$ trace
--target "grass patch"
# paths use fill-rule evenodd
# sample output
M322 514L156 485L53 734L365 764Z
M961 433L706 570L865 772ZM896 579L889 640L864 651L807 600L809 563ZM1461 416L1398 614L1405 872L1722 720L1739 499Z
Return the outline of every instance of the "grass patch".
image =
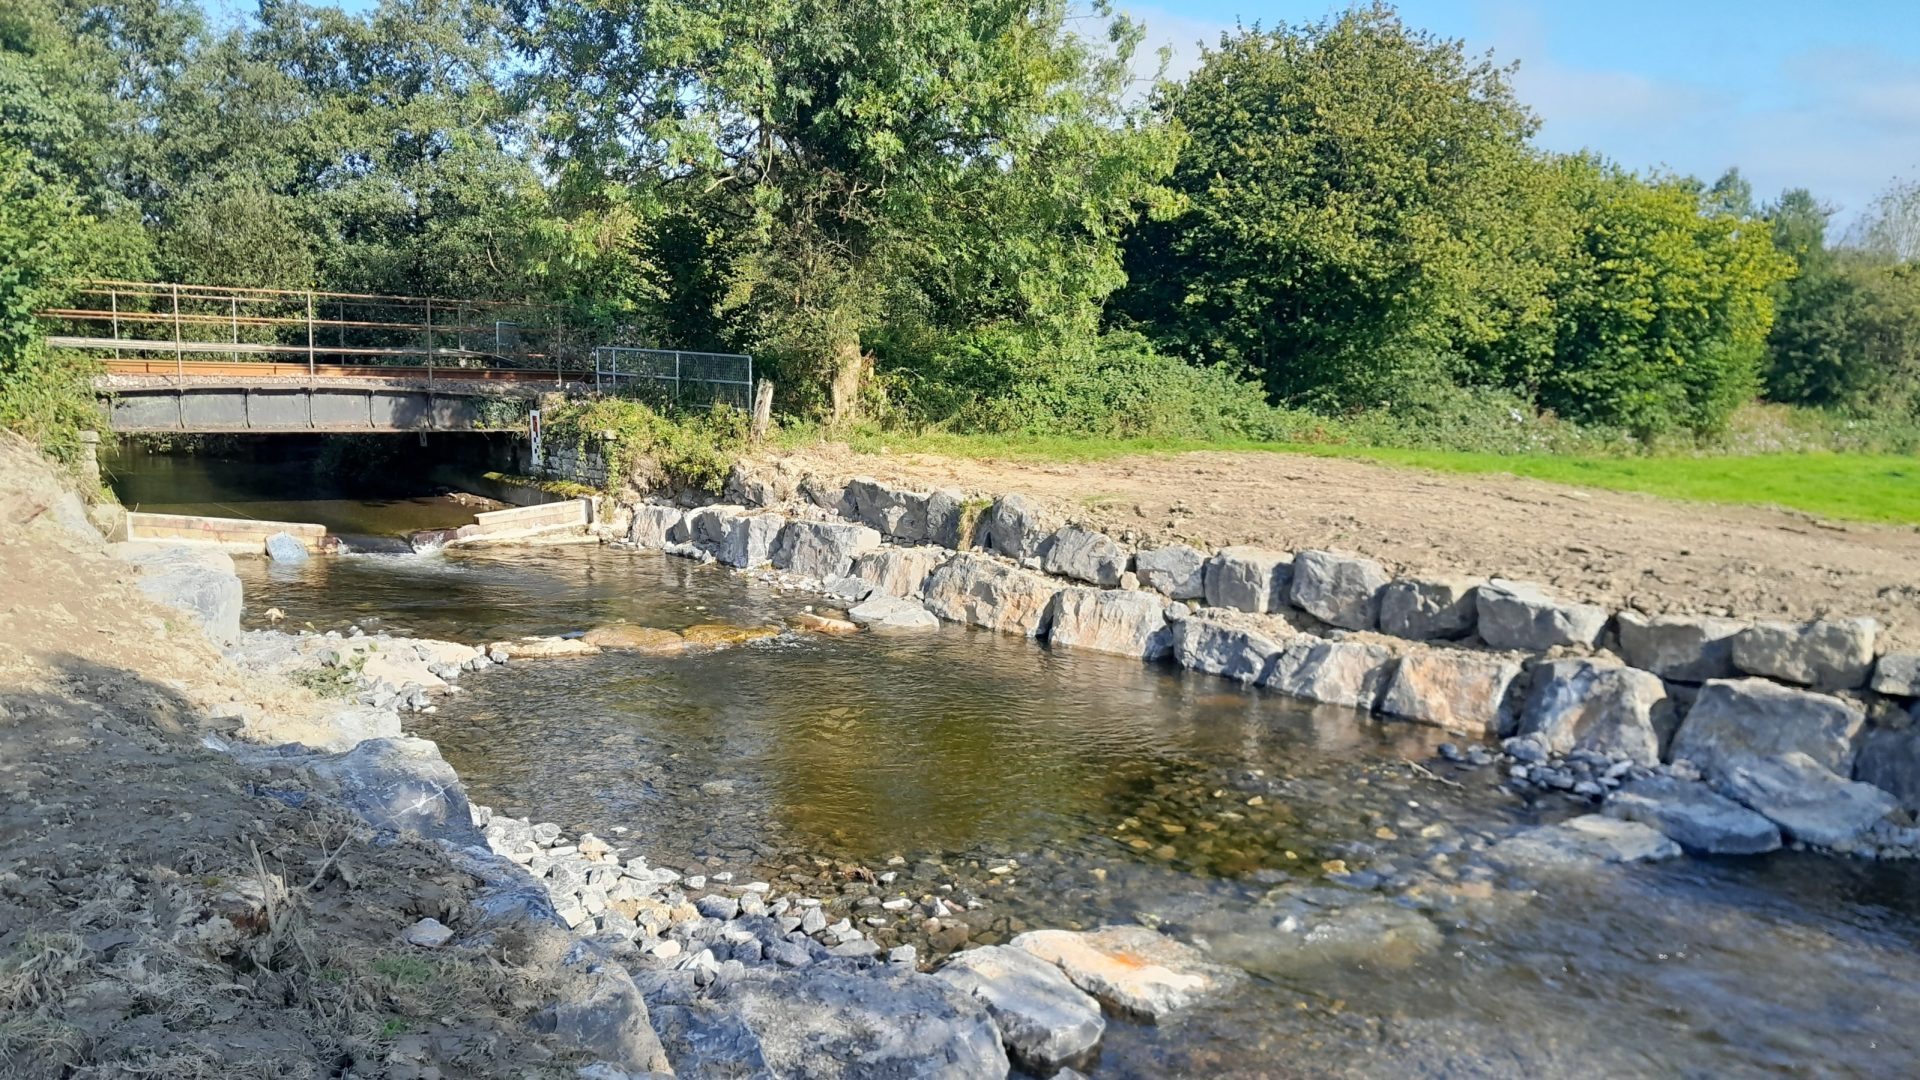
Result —
M1509 474L1570 485L1721 504L1779 506L1831 518L1891 524L1920 524L1920 456L1810 451L1740 455L1680 454L1639 456L1512 454L1352 445L1180 440L855 432L847 441L857 453L927 453L953 457L1088 463L1127 455L1209 451L1271 452L1359 459L1458 474Z

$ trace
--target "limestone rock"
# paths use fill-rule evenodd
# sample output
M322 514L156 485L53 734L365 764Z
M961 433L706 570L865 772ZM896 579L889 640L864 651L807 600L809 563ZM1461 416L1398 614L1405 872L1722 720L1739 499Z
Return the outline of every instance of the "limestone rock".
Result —
M583 943L567 956L563 970L570 976L559 1001L535 1020L537 1025L598 1058L634 1074L671 1073L672 1066L652 1024L646 1002L631 976L618 964Z
M680 634L671 630L627 624L611 624L592 629L579 640L602 649L630 651L653 655L668 655L684 651L686 643Z
M1478 737L1500 736L1508 720L1508 695L1521 671L1519 664L1496 657L1456 650L1431 649L1411 651L1401 657L1380 704L1381 712Z
M1129 568L1129 556L1126 550L1106 534L1070 524L1054 533L1042 558L1042 568L1048 572L1108 588L1118 586L1121 575Z
M1762 679L1712 680L1704 685L1673 739L1671 757L1691 761L1711 779L1722 777L1730 766L1746 760L1774 757L1791 752L1804 753L1823 766L1842 774L1851 773L1854 757L1854 738L1865 721L1864 711L1851 702L1821 694L1784 687Z
M1163 547L1135 553L1134 567L1144 585L1178 601L1204 598L1204 570L1207 560L1206 554L1186 544L1174 544Z
M928 547L903 548L889 547L860 555L854 562L851 571L852 576L868 584L878 593L898 597L918 597L922 593L926 578L940 564L952 556L944 549Z
M940 621L919 601L903 597L876 596L848 610L848 619L861 626L878 632L936 630Z
M1069 586L1054 596L1049 639L1054 646L1112 653L1150 661L1165 658L1172 650L1172 634L1167 625L1164 600L1154 594Z
M1870 687L1878 693L1909 698L1920 697L1920 653L1889 653L1880 657L1876 664Z
M856 557L880 546L881 538L878 531L866 525L796 520L788 523L781 532L775 545L772 560L776 567L800 575L822 580L849 572Z
M782 631L779 626L742 626L715 623L690 626L682 632L682 638L688 646L722 647L738 645L779 636Z
M786 517L776 512L735 516L724 524L724 540L720 543L716 555L719 561L735 568L748 569L767 565L771 560L776 541L787 524Z
M1076 985L1111 1008L1152 1021L1194 1003L1236 981L1237 973L1209 960L1196 949L1143 926L1114 925L1083 932L1060 930L1029 931L1016 936L1010 944L1058 967Z
M746 513L746 507L727 504L717 504L696 508L686 515L685 522L687 533L686 542L714 548L724 545L733 519Z
M1805 753L1789 752L1764 760L1750 759L1731 764L1720 779L1722 791L1773 821L1788 837L1819 846L1842 848L1850 846L1899 804L1893 795L1869 784L1847 780Z
M855 634L860 630L860 625L853 621L826 616L811 612L794 613L790 621L795 628L807 632L835 635Z
M1870 617L1801 623L1761 622L1742 630L1733 640L1733 663L1743 672L1816 688L1849 689L1865 685L1874 660L1874 642L1879 625Z
M1630 781L1609 797L1602 811L1609 816L1642 823L1657 829L1691 853L1709 855L1743 855L1770 852L1782 846L1778 828L1765 817L1713 792L1706 783L1653 775L1643 779Z
M402 940L408 944L424 948L439 948L451 940L454 935L453 931L435 919L430 917L420 919L402 932Z
M1647 616L1631 611L1620 612L1617 623L1621 654L1630 665L1650 671L1667 680L1700 684L1708 680L1734 677L1733 640L1746 624L1725 618L1669 615Z
M1427 579L1402 579L1389 583L1380 593L1379 628L1386 633L1415 640L1453 640L1472 636L1477 624L1477 602L1475 591L1482 582L1474 578L1447 576Z
M665 548L669 543L684 542L691 534L683 528L684 511L677 507L654 504L642 504L634 507L628 534L629 542L639 547L653 549ZM672 535L678 527L687 534L676 540Z
M1289 597L1293 605L1333 626L1354 630L1375 629L1379 620L1379 593L1391 580L1381 565L1369 559L1318 550L1300 551L1293 557Z
M1854 779L1871 784L1894 795L1906 809L1920 813L1920 727L1909 726L1898 730L1885 728L1872 730L1860 741L1853 772Z
M843 491L841 510L845 517L874 528L887 538L903 545L916 544L928 539L928 495L883 483L869 477L856 477L848 482Z
M985 946L962 951L951 956L934 976L983 1001L999 1027L1002 1038L1015 1062L1031 1071L1045 1075L1065 1064L1084 1058L1099 1042L1106 1027L1098 1001L1077 988L1057 967L1024 950L1008 946Z
M289 533L282 531L267 537L264 547L267 556L272 562L294 564L305 562L309 559L310 555L305 545Z
M1034 502L1019 494L1006 494L995 500L981 518L977 531L977 543L987 550L1001 554L1025 565L1036 567L1058 522Z
M1182 667L1207 674L1216 675L1250 683L1265 676L1273 660L1282 650L1282 645L1262 628L1212 617L1193 616L1173 622L1173 645L1175 658Z
M1530 828L1487 849L1487 857L1491 862L1513 869L1559 869L1578 868L1600 863L1635 863L1672 859L1682 854L1679 846L1656 829L1641 823L1591 813L1556 824Z
M239 623L244 599L242 583L236 573L231 556L215 548L120 543L109 548L114 555L137 566L141 575L137 584L141 592L153 600L184 611L198 621L209 638L223 647L239 640L241 632Z
M1375 644L1329 641L1303 634L1289 643L1275 660L1269 673L1259 681L1263 686L1303 700L1372 710L1377 706L1391 676L1395 655L1389 648Z
M500 653L510 659L538 659L569 658L596 655L601 651L599 647L581 638L568 638L553 636L536 636L490 643L487 647L488 654Z
M1481 639L1492 648L1542 652L1563 645L1593 646L1598 643L1609 619L1607 611L1598 606L1557 601L1536 585L1496 578L1476 590L1477 626Z
M1661 757L1658 731L1671 725L1662 714L1672 711L1663 682L1651 672L1579 658L1540 664L1534 671L1531 689L1521 714L1518 733L1540 735L1553 753L1565 754L1577 749L1624 756L1642 765L1656 765Z
M964 531L969 524L965 519L965 496L961 491L950 489L936 489L927 496L925 542L950 550L960 550L965 544Z
M1287 553L1246 546L1231 546L1218 550L1204 568L1203 588L1205 601L1209 606L1227 608L1260 614L1278 611L1284 607L1291 580L1292 557Z
M963 553L953 557L930 574L925 585L926 607L941 618L1035 638L1045 635L1053 597L1060 589L1045 578L980 555Z
M457 774L441 757L436 744L429 740L405 737L365 741L344 753L314 757L303 762L311 773L336 787L338 799L377 829L449 841L458 846L484 846L485 841L473 825L471 809Z

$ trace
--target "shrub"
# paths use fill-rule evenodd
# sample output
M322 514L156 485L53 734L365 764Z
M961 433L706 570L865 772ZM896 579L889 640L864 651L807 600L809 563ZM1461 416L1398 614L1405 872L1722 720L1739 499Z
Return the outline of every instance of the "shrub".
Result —
M751 423L746 413L721 404L709 412L691 412L676 416L666 415L631 397L595 396L542 408L546 437L600 444L609 464L608 486L616 491L624 482L643 488L695 489L718 495L747 442Z

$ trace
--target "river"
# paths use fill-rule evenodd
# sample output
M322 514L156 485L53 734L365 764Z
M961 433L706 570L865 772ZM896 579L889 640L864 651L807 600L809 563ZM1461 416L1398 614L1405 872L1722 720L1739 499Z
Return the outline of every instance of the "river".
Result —
M683 872L731 872L816 896L878 871L900 874L890 890L979 901L967 918L973 943L1000 941L1024 928L1141 920L1198 942L1254 976L1229 996L1162 1022L1111 1026L1093 1076L1908 1076L1920 1070L1920 875L1914 867L1793 854L1515 876L1489 866L1480 851L1517 828L1573 812L1565 800L1532 805L1499 787L1493 770L1452 770L1430 756L1441 736L1427 729L1294 702L1206 677L949 625L920 637L785 635L731 649L655 659L612 653L582 660L522 661L474 677L409 726L438 743L480 803L630 843ZM572 631L619 620L676 629L699 623L774 624L820 599L689 560L593 547L321 558L290 568L242 559L250 613L280 607L286 628L379 630L468 641ZM1274 924L1288 913L1356 912L1354 942L1304 952Z

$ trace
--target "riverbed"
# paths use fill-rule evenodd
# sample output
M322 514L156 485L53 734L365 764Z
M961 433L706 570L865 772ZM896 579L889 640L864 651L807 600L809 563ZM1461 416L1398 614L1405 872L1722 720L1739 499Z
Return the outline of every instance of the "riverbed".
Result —
M1049 649L1018 638L947 626L920 637L784 635L740 647L658 659L610 653L588 659L517 662L474 679L410 726L438 742L478 802L632 845L684 873L733 873L868 913L863 896L939 894L965 913L966 939L924 940L906 926L875 928L876 940L916 940L928 954L1033 929L1145 920L1255 974L1236 993L1153 1026L1115 1023L1093 1076L1219 1076L1913 1075L1920 1060L1920 876L1913 868L1787 852L1761 858L1514 875L1490 865L1481 852L1517 829L1578 811L1563 798L1534 805L1499 787L1494 773L1439 764L1434 730L1300 703L1167 667ZM701 623L779 624L821 598L683 559L589 546L321 559L290 568L243 560L250 612L281 608L284 628L377 630L467 641L578 631L617 620L675 629ZM1302 952L1280 922L1352 911L1353 942Z

